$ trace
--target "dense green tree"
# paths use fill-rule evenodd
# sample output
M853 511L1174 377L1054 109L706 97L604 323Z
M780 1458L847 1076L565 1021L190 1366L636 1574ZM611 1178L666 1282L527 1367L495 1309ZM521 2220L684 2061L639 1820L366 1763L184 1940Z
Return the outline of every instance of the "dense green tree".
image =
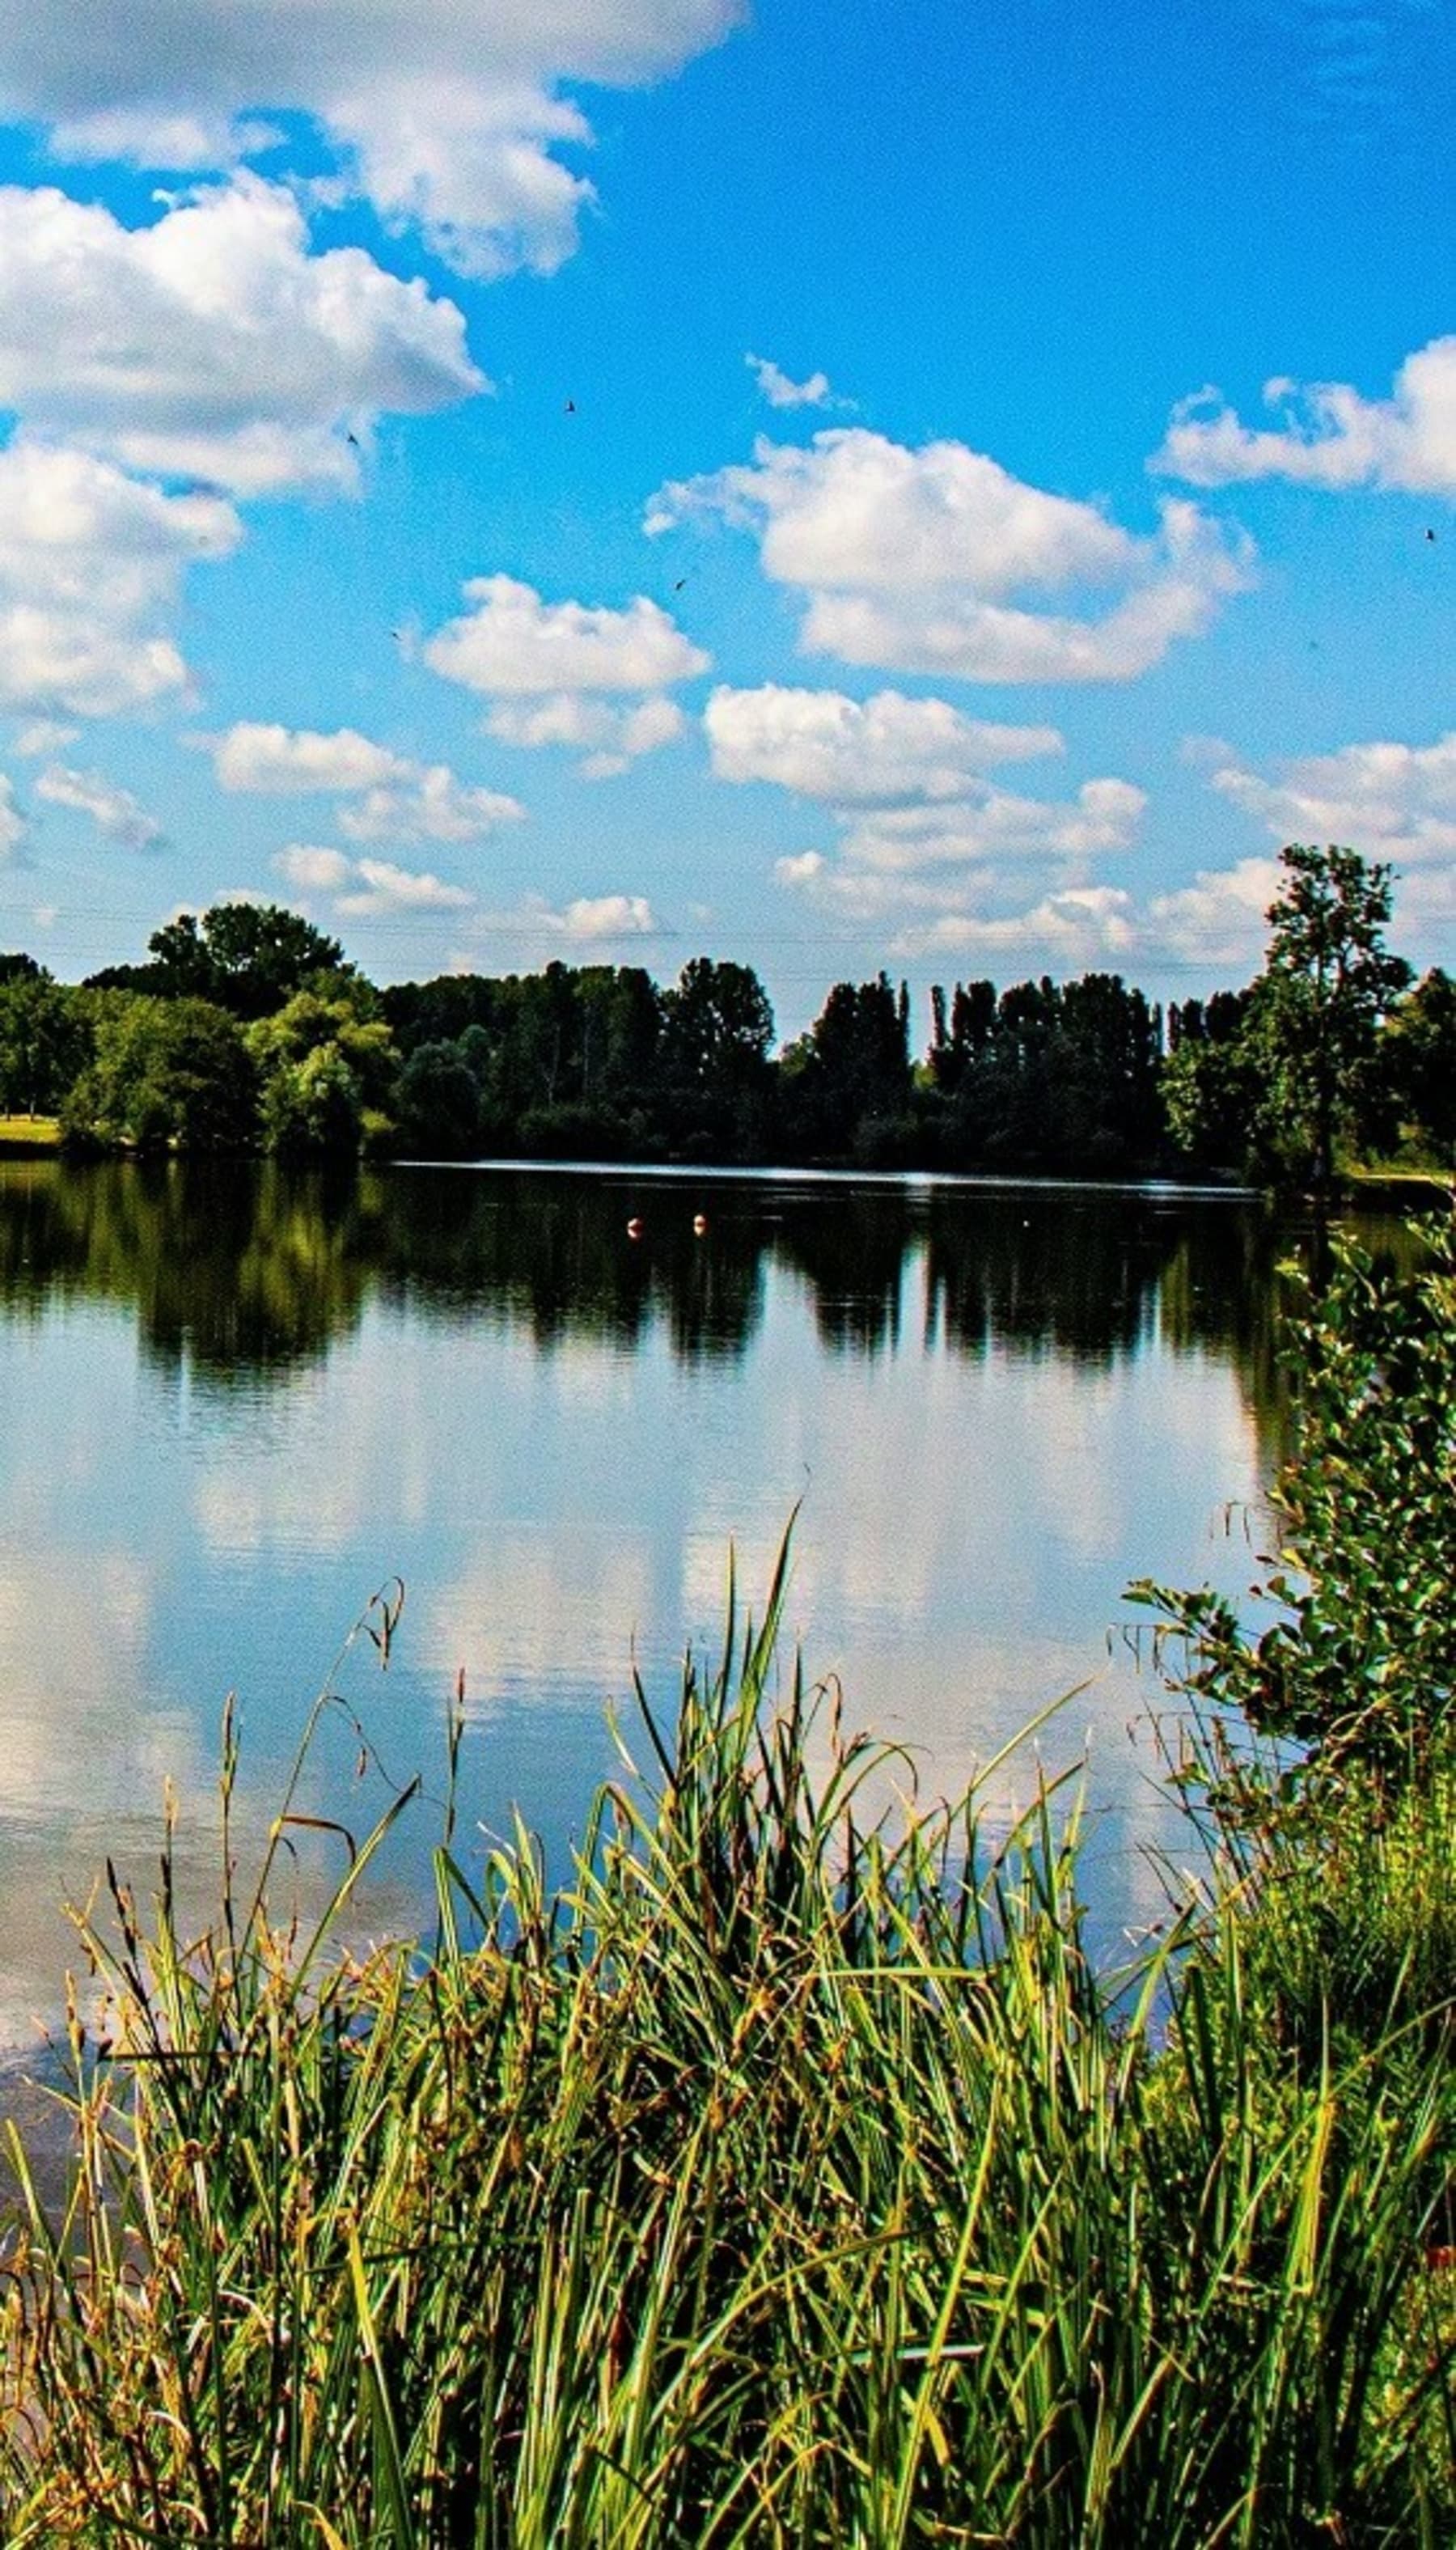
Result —
M833 985L813 1028L786 1059L784 1095L787 1125L794 1147L810 1152L877 1159L894 1157L914 1142L915 1127L911 1113L912 1081L907 1003L883 972L872 981L856 985L846 981Z
M91 999L94 1059L68 1091L60 1112L63 1136L72 1144L146 1152L172 1148L191 1151L246 1149L256 1139L256 1075L241 1027L228 1013L204 1001L109 993Z
M1432 969L1398 1003L1388 1018L1379 1053L1379 1074L1391 1090L1393 1104L1416 1139L1449 1164L1456 1156L1456 983L1442 968Z
M1387 950L1383 933L1390 917L1392 870L1345 847L1292 843L1281 852L1284 880L1267 916L1271 931L1262 995L1250 1019L1266 1080L1265 1108L1288 1161L1322 1188L1332 1179L1337 1139L1363 1140L1386 1111L1376 1066L1382 1021L1410 978L1409 965Z
M382 1142L392 1128L392 1108L399 1058L385 1020L368 1015L375 1005L367 987L341 981L336 991L302 989L279 1011L253 1024L246 1039L259 1078L262 1132L267 1149L282 1156L348 1153Z
M157 979L152 988L168 996L194 995L210 999L248 1022L269 1016L318 977L354 971L344 966L341 944L296 913L278 905L240 902L215 904L200 919L185 913L153 933L148 943Z
M699 957L690 961L663 1002L661 1085L670 1132L680 1145L706 1156L760 1157L770 1123L773 1076L768 1056L773 1034L773 1011L756 972L737 963Z
M29 970L0 975L0 1113L56 1114L65 1095L89 1057L92 1046L83 1007L75 992L59 985L28 958Z

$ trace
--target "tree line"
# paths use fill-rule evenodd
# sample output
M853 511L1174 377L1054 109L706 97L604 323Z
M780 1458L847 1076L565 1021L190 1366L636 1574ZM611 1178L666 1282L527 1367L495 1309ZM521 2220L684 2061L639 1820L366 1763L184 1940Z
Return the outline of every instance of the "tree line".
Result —
M284 1158L400 1154L808 1162L1098 1176L1159 1171L1236 1174L1267 1184L1327 1184L1345 1161L1400 1155L1445 1164L1456 1155L1456 983L1438 968L1420 980L1385 945L1393 872L1344 847L1287 847L1261 974L1244 988L1162 1007L1113 973L998 986L983 979L931 990L928 1044L915 1052L908 991L887 976L833 985L810 1030L775 1052L772 1005L751 966L697 956L664 988L643 967L551 963L535 975L458 975L375 987L317 926L279 906L223 903L153 933L146 963L107 968L77 987L58 983L28 954L0 955L0 1113L57 1117L66 1147L89 1152L260 1152Z

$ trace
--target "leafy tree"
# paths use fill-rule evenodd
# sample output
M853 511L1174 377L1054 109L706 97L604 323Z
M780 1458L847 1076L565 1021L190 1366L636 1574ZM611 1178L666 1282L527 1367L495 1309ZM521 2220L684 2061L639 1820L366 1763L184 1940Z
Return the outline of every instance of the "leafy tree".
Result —
M1317 1188L1329 1184L1339 1137L1361 1140L1378 1122L1382 1095L1376 1065L1382 1021L1410 978L1410 967L1386 949L1383 933L1391 911L1392 869L1367 863L1353 848L1293 843L1280 853L1285 877L1267 916L1272 931L1260 998L1250 1017L1266 1083L1265 1122L1293 1167L1307 1171Z
M894 1150L913 1128L909 1124L912 1090L907 1005L883 971L874 981L856 985L843 981L832 986L813 1029L786 1059L785 1090L797 1148L878 1158Z
M248 1022L269 1016L319 976L353 973L344 965L340 943L286 907L240 902L215 904L200 919L186 913L154 932L148 943L152 961L148 987L168 997L204 996Z
M71 1144L151 1151L172 1148L193 1151L241 1150L249 1147L256 1137L256 1076L239 1022L212 1004L189 998L171 1000L112 993L92 997L95 1058L67 1094L61 1109L61 1133Z
M1431 970L1401 1000L1388 1018L1379 1055L1381 1075L1389 1078L1393 1101L1403 1120L1448 1163L1456 1156L1456 982L1441 968Z
M302 989L279 1011L253 1024L246 1041L260 1080L262 1129L267 1149L285 1156L353 1151L379 1140L391 1129L391 1112L399 1058L385 1020L367 1015L374 1004L367 987L342 981L337 993Z
M88 1030L77 996L26 959L29 969L0 976L0 1110L31 1115L56 1113L65 1094L87 1061L91 1050Z
M1456 1697L1456 1618L1449 1595L1456 1576L1456 1506L1451 1493L1456 1376L1456 1252L1446 1231L1433 1239L1424 1270L1413 1278L1374 1261L1348 1238L1335 1239L1332 1274L1321 1292L1306 1283L1287 1348L1301 1396L1301 1444L1270 1492L1280 1545L1255 1592L1277 1616L1261 1632L1211 1589L1176 1594L1144 1583L1133 1591L1189 1636L1193 1666L1183 1685L1224 1713L1240 1712L1259 1730L1294 1739L1305 1749L1284 1782L1293 1791L1310 1776L1360 1764L1394 1785L1423 1779L1435 1748L1449 1747Z

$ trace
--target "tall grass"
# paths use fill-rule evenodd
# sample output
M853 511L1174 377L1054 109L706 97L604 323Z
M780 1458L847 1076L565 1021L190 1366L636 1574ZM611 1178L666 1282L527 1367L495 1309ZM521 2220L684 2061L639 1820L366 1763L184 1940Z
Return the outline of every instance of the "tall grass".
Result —
M316 2545L335 2550L646 2550L656 2544L890 2550L925 2542L1057 2546L1449 2542L1455 2325L1444 2210L1456 2150L1449 2031L1405 2015L1292 2062L1269 2021L1248 1880L1115 1979L1095 1973L1082 1938L1075 1809L1053 1790L994 1844L979 1794L891 1829L864 1805L880 1756L840 1734L794 1673L776 1690L783 1566L759 1624L730 1621L717 1673L687 1668L674 1728L641 1716L649 1777L604 1786L569 1887L550 1895L525 1829L470 1881L446 1824L432 1949L336 1950L351 1878L313 1939L279 1936L261 1892L196 1942L181 1935L168 1885L146 1920L120 1888L120 1936L95 1943L119 1998L118 2059L90 2065L75 2029L75 2187L62 2218L49 2220L33 2184L8 2258L2 2531L7 2542Z

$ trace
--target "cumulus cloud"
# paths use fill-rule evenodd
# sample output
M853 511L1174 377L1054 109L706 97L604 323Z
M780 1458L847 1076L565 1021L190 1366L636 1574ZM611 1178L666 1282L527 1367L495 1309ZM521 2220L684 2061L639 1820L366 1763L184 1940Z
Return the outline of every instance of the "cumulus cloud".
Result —
M1213 389L1203 390L1176 408L1163 445L1151 465L1157 470L1201 487L1275 477L1329 490L1369 487L1451 499L1456 496L1456 336L1446 336L1411 353L1399 368L1389 400L1368 400L1348 384L1328 382L1301 385L1282 377L1267 382L1262 395L1279 422L1267 428L1246 427Z
M412 765L399 755L350 729L325 732L287 729L281 724L239 722L219 736L198 736L199 744L211 753L219 783L229 792L287 795L316 792L340 794L393 783L410 777Z
M1046 799L1009 790L986 774L995 764L1060 753L1064 743L1055 728L989 725L966 718L944 701L884 692L858 703L838 693L766 685L755 691L715 690L704 716L716 773L729 781L769 780L830 810L835 829L832 855L820 847L787 856L776 864L778 881L827 910L860 922L943 929L954 923L991 921L1007 902L1044 885L1048 893L1088 892L1095 862L1126 851L1134 842L1146 804L1142 790L1119 778L1093 778L1066 799Z
M802 647L850 661L982 682L1130 680L1157 663L1176 640L1206 629L1220 598L1247 583L1251 559L1188 501L1164 501L1156 535L1134 537L1092 504L1059 497L1019 481L988 456L951 441L909 449L861 427L822 432L807 448L758 441L753 462L664 487L650 503L644 526L651 535L693 518L719 518L755 531L766 575L807 595ZM1081 609L1049 610L1042 597L1066 596ZM1110 598L1100 614L1090 605L1100 593Z
M274 0L137 0L126 10L49 11L0 0L0 110L49 127L55 149L81 159L122 155L149 168L221 168L266 144L269 109L293 108L314 119L336 147L345 181L369 195L389 223L418 223L435 248L463 270L486 276L520 265L549 273L571 252L591 185L555 154L589 143L590 130L562 83L640 84L667 75L726 34L739 12L728 0L313 0L309 7L279 8Z
M768 780L814 800L841 805L891 803L917 796L950 800L974 784L989 765L1061 753L1062 737L1054 728L1007 726L974 721L939 699L914 700L889 690L860 703L838 692L768 684L749 691L720 685L711 695L703 716L715 773L728 781Z
M1268 934L1266 915L1279 889L1281 873L1277 858L1246 858L1228 870L1199 870L1192 884L1149 900L1146 926L1149 939L1162 951L1193 962L1226 966L1246 975L1258 966Z
M760 393L769 405L780 410L808 407L823 407L832 402L829 380L823 370L816 370L805 382L796 382L773 361L749 352L744 360L753 373Z
M478 840L503 825L525 820L526 809L514 796L461 782L445 764L413 767L398 781L370 788L355 802L341 807L340 826L350 840L403 843L420 840L456 843Z
M400 842L428 839L446 842L477 840L503 824L524 820L525 810L515 797L462 782L445 764L425 765L376 742L351 728L326 732L287 729L280 724L241 722L221 735L194 738L212 756L220 785L232 792L267 795L329 794L355 801L341 805L339 821L351 841Z
M29 721L17 735L11 747L16 756L25 759L42 759L63 750L79 736L80 730L74 726L48 719Z
M900 932L891 951L904 958L941 954L972 957L1034 958L1074 969L1123 961L1137 943L1138 933L1130 896L1124 890L1106 887L1067 888L1048 895L1024 912L989 918L952 912L931 923Z
M499 740L526 747L562 746L586 753L582 769L592 778L614 775L638 756L676 738L683 729L682 711L666 696L667 687L707 670L710 659L658 605L639 595L623 611L568 601L550 604L529 585L502 574L467 582L463 597L473 608L443 627L423 648L425 660L437 673L487 698L486 730Z
M341 918L369 919L467 909L476 899L469 889L444 882L432 873L405 869L395 863L368 856L353 861L337 849L311 844L292 844L275 855L273 868L297 893L332 898L334 912Z
M250 497L315 483L349 486L358 475L354 446L381 412L428 414L489 386L467 353L463 317L454 304L388 273L356 246L311 255L303 217L291 193L245 175L174 209L149 227L128 230L100 205L78 203L53 188L0 188L0 404L20 411L27 436L78 444L147 473L198 478Z
M538 894L528 895L516 908L481 915L480 928L494 938L514 938L527 947L564 940L582 944L602 944L660 934L660 926L646 897L623 893L576 897L557 909Z
M1212 787L1263 825L1280 843L1295 839L1350 842L1370 857L1394 861L1398 867L1427 867L1456 859L1456 731L1423 747L1390 740L1353 744L1328 754L1295 758L1277 765L1274 777L1266 777L1228 758L1210 771Z
M29 822L16 801L14 784L9 774L0 772L0 868L28 865Z
M91 774L57 764L47 768L35 782L36 795L50 804L85 815L107 838L139 851L158 846L164 838L162 827L129 791Z
M92 717L140 709L186 687L186 666L168 629L184 572L196 562L226 558L237 545L242 530L233 507L214 495L164 493L84 452L17 442L0 451L0 709Z

